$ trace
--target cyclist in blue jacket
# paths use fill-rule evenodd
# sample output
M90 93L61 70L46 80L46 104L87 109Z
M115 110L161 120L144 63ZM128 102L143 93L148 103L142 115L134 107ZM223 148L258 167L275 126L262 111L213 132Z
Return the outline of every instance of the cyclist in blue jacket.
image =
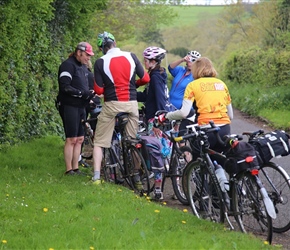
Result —
M200 53L196 51L189 51L186 56L173 62L169 64L168 69L170 73L174 78L172 82L172 85L169 93L169 97L170 103L171 103L178 109L180 109L182 105L184 93L186 88L188 84L194 80L191 70L192 65L195 60L201 57ZM188 120L185 120L181 123L180 128L176 125L175 130L183 130L189 122ZM193 115L194 115L194 109L192 109L192 111L189 115L189 117ZM184 62L186 62L186 66L181 66L180 64ZM180 135L182 134L181 132Z

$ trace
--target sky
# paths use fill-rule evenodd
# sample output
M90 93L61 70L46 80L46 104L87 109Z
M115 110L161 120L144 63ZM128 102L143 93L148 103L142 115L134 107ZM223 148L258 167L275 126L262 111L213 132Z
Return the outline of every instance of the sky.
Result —
M187 0L183 3L185 4L194 5L224 5L226 1L227 2L229 3L232 1L230 0ZM257 0L244 0L244 2L254 3L259 1Z

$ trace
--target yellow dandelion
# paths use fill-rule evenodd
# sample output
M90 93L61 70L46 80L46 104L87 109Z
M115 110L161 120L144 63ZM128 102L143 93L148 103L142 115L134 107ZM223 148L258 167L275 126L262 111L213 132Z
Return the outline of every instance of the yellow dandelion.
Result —
M94 246L93 248L91 245L90 250L94 250Z
M189 211L187 209L183 209L183 212L186 213Z
M119 192L122 192L122 189L118 189Z
M93 228L91 229L94 231L97 229Z
M46 212L44 213L48 212L48 208L43 208L43 212Z
M155 213L160 213L160 210L154 210Z
M268 241L264 241L265 246L266 245L269 245L269 242Z
M6 197L9 197L9 194L6 194Z
M54 248L49 248L49 250L54 250Z
M186 224L186 220L185 222L183 219L182 224Z
M149 200L150 200L150 197L147 196L146 199Z
M3 245L4 244L7 244L7 240L2 240Z
M167 205L167 203L165 202L163 202L163 205Z

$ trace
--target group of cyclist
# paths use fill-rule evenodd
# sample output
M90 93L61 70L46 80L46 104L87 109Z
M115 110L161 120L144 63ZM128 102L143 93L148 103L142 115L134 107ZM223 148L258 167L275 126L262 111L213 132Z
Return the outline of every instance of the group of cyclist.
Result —
M167 77L166 69L160 65L166 54L166 50L158 47L147 47L143 53L145 69L134 53L123 51L117 47L115 38L111 33L103 32L98 35L97 43L98 49L104 54L95 63L93 68L94 76L94 84L89 84L88 78L89 72L87 65L94 54L91 45L86 42L79 43L71 56L60 65L58 74L59 92L58 96L59 112L62 119L66 138L64 149L64 156L66 167L66 174L71 175L80 173L78 162L84 137L84 131L80 120L86 119L86 108L92 103L92 99L99 96L103 97L102 111L100 112L95 130L93 156L93 164L94 172L92 180L97 185L101 183L100 171L103 154L102 148L110 148L115 122L115 116L122 111L128 113L128 123L125 128L127 135L135 138L137 133L139 117L138 102L145 103L145 114L148 127L148 133L158 137L160 130L154 126L155 111L164 110L170 111L158 116L158 120L161 124L166 120L185 120L181 123L180 130L186 126L185 118L195 113L198 125L205 125L212 121L221 128L220 134L230 134L230 121L233 117L230 94L225 83L216 77L217 73L211 61L207 57L202 57L198 51L191 51L184 57L169 64L168 71L173 77L172 85L169 93L167 86ZM158 188L162 179L162 174L157 172L154 177ZM143 185L137 174L134 180L136 186ZM214 149L217 144L213 135L209 140ZM146 85L144 91L137 91L138 86ZM187 66L180 66L184 61ZM168 103L172 105L168 110ZM171 111L173 106L176 111ZM139 79L135 81L137 75Z

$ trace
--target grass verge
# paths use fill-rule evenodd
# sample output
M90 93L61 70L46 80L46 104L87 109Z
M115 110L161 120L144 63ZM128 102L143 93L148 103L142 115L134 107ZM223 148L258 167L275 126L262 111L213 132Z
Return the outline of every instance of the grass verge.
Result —
M91 171L86 169L88 176L64 176L64 166L62 152L64 143L59 137L49 136L49 137L31 140L30 142L8 148L0 152L1 165L0 186L1 195L0 204L0 249L130 249L250 249L276 249L253 236L225 230L223 225L197 219L190 212L177 210L166 207L165 203L160 204L154 203L143 197L139 197L126 188L107 183L97 186L93 186L90 181Z
M290 133L290 111L289 90L289 86L275 86L271 87L256 85L245 84L241 85L232 83L227 83L231 95L233 106L246 113L261 118L269 123L271 127L284 130Z

